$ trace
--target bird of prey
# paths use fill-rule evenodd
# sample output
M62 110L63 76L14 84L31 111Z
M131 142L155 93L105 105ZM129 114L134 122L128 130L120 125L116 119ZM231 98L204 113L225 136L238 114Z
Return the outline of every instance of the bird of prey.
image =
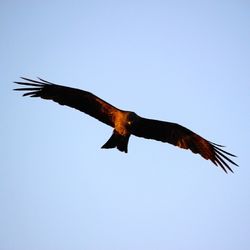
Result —
M204 158L213 162L216 166L220 166L225 172L229 171L233 172L232 168L228 164L238 165L228 157L236 157L236 156L223 150L221 145L209 141L190 130L176 123L156 120L144 118L131 111L125 111L117 108L91 93L83 90L78 89L55 84L39 78L36 80L21 77L22 81L14 82L17 84L25 86L25 87L13 89L19 91L27 91L22 96L39 97L45 99L52 100L62 105L65 105L83 112L114 128L112 135L102 147L103 148L116 148L122 152L128 153L128 142L131 135L159 141L166 142L184 149L189 149L194 153L199 154Z

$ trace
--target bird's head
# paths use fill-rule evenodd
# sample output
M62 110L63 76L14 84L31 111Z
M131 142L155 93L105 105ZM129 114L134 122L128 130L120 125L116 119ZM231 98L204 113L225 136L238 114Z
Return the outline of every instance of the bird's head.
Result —
M132 126L138 121L139 117L135 112L128 112L126 123L127 127L130 128Z

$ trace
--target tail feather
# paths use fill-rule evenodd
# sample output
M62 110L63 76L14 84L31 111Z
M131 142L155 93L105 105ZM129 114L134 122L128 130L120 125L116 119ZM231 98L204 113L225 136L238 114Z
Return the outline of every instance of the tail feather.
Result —
M102 147L103 148L107 149L112 148L116 148L122 152L128 153L128 143L130 135L123 136L119 134L114 130L113 133L109 139Z

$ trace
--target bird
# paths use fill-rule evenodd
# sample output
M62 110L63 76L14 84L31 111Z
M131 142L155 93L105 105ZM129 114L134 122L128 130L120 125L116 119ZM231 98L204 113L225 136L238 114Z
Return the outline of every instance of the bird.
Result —
M112 127L113 128L113 132L111 136L101 148L108 149L113 148L117 148L119 151L127 153L128 151L128 143L131 135L147 139L151 139L171 144L180 148L192 150L191 151L196 154L200 154L204 159L209 160L215 165L222 168L226 173L230 172L234 172L230 165L239 166L229 157L237 157L234 155L224 150L222 145L214 143L204 138L196 133L185 127L176 123L145 118L138 115L135 112L119 109L100 98L90 92L53 83L38 77L37 80L21 77L22 81L13 82L23 87L13 89L16 91L26 91L22 96L39 97L47 100L51 100L61 105L65 105L83 112Z

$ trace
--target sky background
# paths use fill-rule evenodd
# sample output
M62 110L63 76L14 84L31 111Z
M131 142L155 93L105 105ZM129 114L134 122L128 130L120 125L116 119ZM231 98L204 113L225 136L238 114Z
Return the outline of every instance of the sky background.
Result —
M0 129L0 250L128 250L182 250L187 249L198 250L250 250L250 182L249 149L250 131L250 2L241 0L177 1L144 0L108 1L29 1L1 0L0 5L0 52L1 56ZM21 97L21 93L12 91L20 76L34 78L38 76L50 81L87 90L122 109L135 111L141 116L180 123L210 140L227 146L226 150L237 155L236 162L241 166L235 169L235 174L227 174L199 156L167 144L134 137L130 139L128 155L115 150L104 150L100 149L113 132L111 128L80 112L46 100Z

